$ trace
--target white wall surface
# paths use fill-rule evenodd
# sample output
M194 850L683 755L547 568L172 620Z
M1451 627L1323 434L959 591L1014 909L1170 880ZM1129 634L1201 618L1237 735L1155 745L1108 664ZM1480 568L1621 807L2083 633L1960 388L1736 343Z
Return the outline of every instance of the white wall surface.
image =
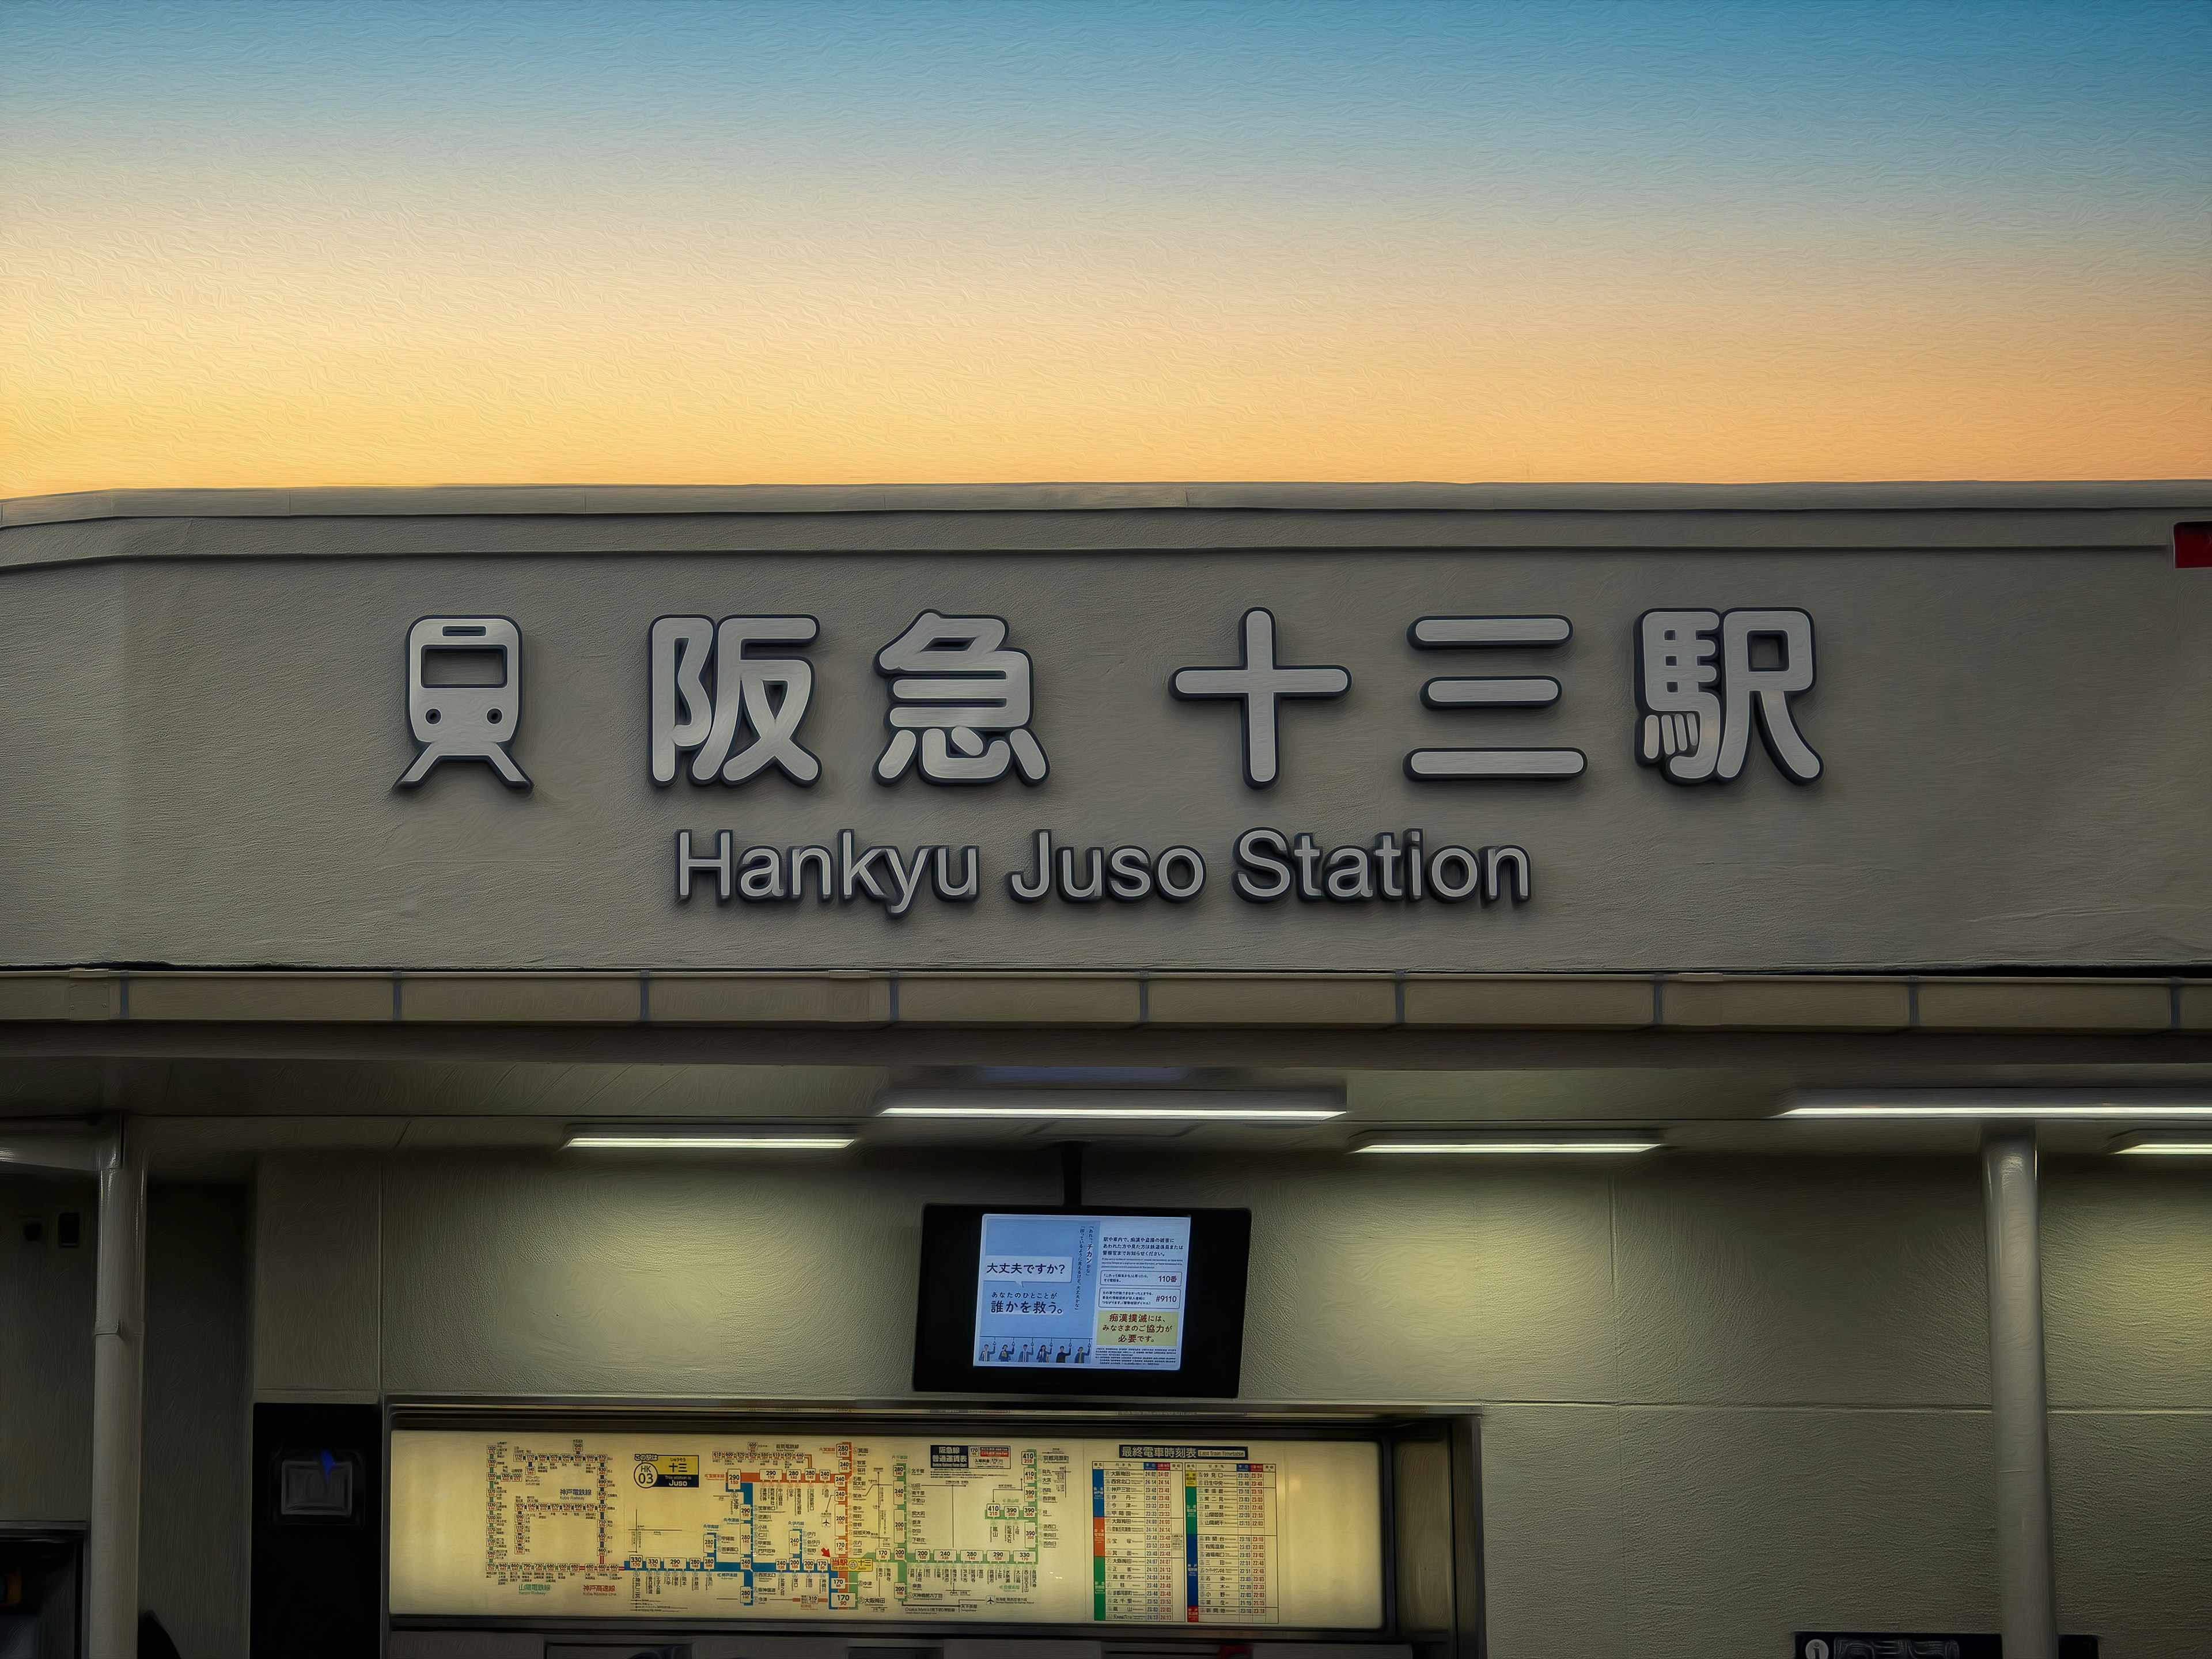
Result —
M248 1506L248 1315L251 1198L244 1188L155 1184L148 1194L140 1601L161 1618L186 1659L242 1659L245 1653ZM38 1521L83 1524L88 1504L96 1195L91 1182L50 1181L8 1173L0 1181L0 1522ZM54 1216L67 1208L83 1217L83 1244L70 1251L55 1248ZM35 1246L22 1240L21 1221L40 1218L46 1237Z
M2212 869L2200 855L2212 770L2191 762L2212 720L2212 582L2153 549L1917 550L1871 514L1863 547L1095 552L558 553L564 546L651 545L665 524L537 520L538 557L451 551L464 532L414 520L271 521L252 528L257 556L5 568L0 813L0 958L22 965L117 962L391 968L982 966L1513 971L2052 965L2158 968L2212 959ZM1648 606L1802 606L1815 619L1819 682L1794 707L1826 770L1810 787L1787 782L1757 744L1734 784L1679 788L1635 762L1634 622ZM816 615L815 694L799 736L824 767L811 790L767 775L738 788L648 781L647 633L654 616ZM1046 782L952 788L874 782L887 702L873 656L925 609L1004 617L1036 665L1036 732L1053 764ZM1230 892L1231 843L1257 824L1347 845L1421 825L1431 846L1519 844L1535 861L1528 905L1249 904ZM676 903L672 838L727 830L737 844L976 844L987 890L973 906L923 899L899 922L870 905ZM409 761L404 642L416 617L489 613L514 617L524 635L519 761L537 787L514 793L477 763L442 764L416 792L392 788ZM1234 662L1242 611L1264 603L1276 612L1283 660L1347 667L1351 694L1285 710L1281 781L1258 792L1240 779L1237 708L1170 696L1176 668ZM1191 904L1016 905L1004 887L1042 828L1064 847L1192 844L1209 860L1208 888ZM1401 764L1417 746L1577 746L1589 770L1565 784L1415 784ZM1577 631L1557 652L1415 651L1407 627L1432 613L1562 614ZM1540 711L1430 711L1419 696L1431 676L1553 675L1564 695ZM249 532L214 520L194 525L199 547ZM94 526L10 530L15 540Z
M1822 1625L1989 1630L1996 1620L1979 1191L1972 1162L1672 1159L1625 1171L1382 1167L1248 1158L1178 1158L1099 1149L1085 1186L1091 1202L1246 1204L1255 1212L1243 1398L1374 1404L1474 1403L1483 1409L1489 1631L1498 1659L1688 1658L1780 1651L1790 1630ZM335 1215L327 1278L300 1231L264 1232L261 1324L319 1322L349 1352L377 1340L376 1385L394 1394L905 1397L921 1203L1052 1200L1057 1177L1043 1163L925 1157L761 1168L502 1155L264 1162L264 1205ZM2065 1626L2102 1635L2107 1659L2185 1659L2212 1622L2212 1575L2199 1570L2212 1502L2212 1181L2129 1169L2051 1165L2045 1200L2061 1602ZM264 1395L329 1382L324 1357L263 1355ZM377 1297L358 1295L362 1211L373 1203L381 1241Z
M380 1172L374 1163L355 1157L294 1154L264 1156L257 1184L252 1350L256 1398L370 1401L379 1397Z
M167 1185L149 1188L141 1571L141 1604L158 1614L185 1659L221 1659L246 1653L250 1510L249 1288L251 1199L244 1187Z
M1170 1161L1099 1150L1087 1182L1093 1201L1249 1204L1255 1222L1245 1369L1247 1401L1475 1404L1483 1411L1489 1632L1499 1659L1767 1653L1789 1630L1826 1623L1990 1629L1995 1619L1978 1190L1970 1162L1675 1159L1624 1172L1425 1169L1249 1158ZM1042 1162L922 1158L761 1170L503 1156L266 1158L255 1226L255 1386L261 1398L439 1393L840 1398L907 1396L916 1224L923 1200L1049 1201L1057 1177ZM2057 1534L2063 1623L2104 1637L2108 1659L2185 1659L2212 1620L2212 1182L2197 1175L2063 1163L2046 1166L2045 1224ZM221 1189L155 1188L149 1243L146 1594L197 1659L234 1653L244 1571L243 1419L243 1217ZM86 1474L92 1250L52 1252L27 1267L12 1224L0 1358L0 1518L81 1519ZM3 1177L7 1218L91 1203L89 1185Z
M2075 1627L2135 1632L2106 1653L2179 1655L2206 1652L2212 1626L2212 1174L2061 1164L2048 1176L2044 1205L2046 1320L2054 1510L2063 1607Z
M0 1520L82 1522L88 1493L92 1330L96 1267L96 1189L92 1182L0 1172ZM57 1220L65 1210L80 1216L81 1245L70 1250L58 1247ZM26 1223L37 1222L43 1237L33 1244L22 1236Z

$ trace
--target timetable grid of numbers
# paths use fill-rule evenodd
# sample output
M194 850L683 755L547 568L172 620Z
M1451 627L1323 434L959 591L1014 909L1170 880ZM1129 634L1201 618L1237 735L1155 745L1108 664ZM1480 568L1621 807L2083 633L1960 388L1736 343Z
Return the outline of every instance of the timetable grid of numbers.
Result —
M1151 1461L1095 1462L1092 1468L1093 1618L1100 1622L1272 1624L1279 1619L1278 1467L1271 1462Z

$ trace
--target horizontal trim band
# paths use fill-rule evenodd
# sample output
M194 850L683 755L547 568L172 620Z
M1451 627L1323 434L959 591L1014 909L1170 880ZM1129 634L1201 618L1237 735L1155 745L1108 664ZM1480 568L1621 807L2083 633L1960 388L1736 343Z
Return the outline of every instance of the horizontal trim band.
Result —
M1774 1031L2095 1034L2212 1033L2212 978L1722 975L1521 975L989 972L392 972L292 970L0 970L0 1023L347 1024L833 1027L1129 1028L1142 1027Z

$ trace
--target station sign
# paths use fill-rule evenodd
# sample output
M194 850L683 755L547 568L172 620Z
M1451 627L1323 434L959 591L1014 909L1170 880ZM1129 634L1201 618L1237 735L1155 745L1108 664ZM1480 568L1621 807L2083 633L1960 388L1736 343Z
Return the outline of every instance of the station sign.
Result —
M1055 844L1050 827L1030 830L1024 859L1000 876L1006 896L1018 903L1188 902L1225 866L1230 890L1247 902L1526 903L1534 896L1534 858L1524 846L1433 844L1420 826L1379 829L1364 842L1326 847L1309 830L1261 824L1244 829L1212 865L1200 848ZM1633 759L1674 785L1729 784L1744 773L1755 732L1780 776L1802 786L1820 779L1824 763L1798 727L1793 701L1816 682L1814 620L1802 608L1652 609L1635 619ZM811 615L659 616L647 635L647 772L654 787L720 791L821 784L827 768L803 731L815 689L821 619ZM872 657L885 699L884 738L866 775L887 788L906 781L957 788L1046 785L1054 770L1037 728L1036 665L1001 617L924 611ZM984 893L985 854L976 844L879 844L846 827L830 843L739 845L735 831L675 834L673 893L680 903L700 893L748 904L871 903L898 920L923 898L963 905ZM441 763L480 763L500 785L526 793L532 784L510 750L521 729L521 629L501 616L420 617L406 635L408 729L418 749L393 787L416 790ZM1176 700L1226 704L1236 714L1237 774L1246 791L1271 791L1283 774L1297 702L1346 697L1353 678L1344 665L1283 662L1274 613L1255 604L1236 619L1236 661L1174 667L1162 689ZM1468 653L1513 672L1431 676L1419 689L1425 708L1495 713L1547 708L1562 697L1561 681L1528 665L1575 636L1566 616L1422 615L1403 630L1408 650ZM1399 760L1405 778L1426 785L1561 783L1582 777L1590 762L1580 747L1489 745L1411 747ZM482 662L488 678L440 671L463 658ZM1084 765L1088 751L1055 741L1066 765ZM1093 717L1113 712L1087 697Z
M496 545L443 551L445 529L347 522L345 552L294 520L260 556L85 563L7 575L17 627L0 672L13 747L4 815L20 867L0 952L9 961L416 970L1527 974L2151 971L2212 957L2212 769L2192 763L2212 723L2212 590L2159 550L1942 548L1947 521L1866 514L1867 544L1700 546L1706 519L1662 514L1662 547L1574 546L1575 514L1529 520L1530 545L1362 545L1362 518L1257 520L1240 534L1342 535L1340 545L1132 546L1115 539L1189 529L1048 515L998 525L1012 546L913 545L954 526L838 520L834 550L670 548L659 522L498 521ZM824 529L802 514L779 534L797 544Z

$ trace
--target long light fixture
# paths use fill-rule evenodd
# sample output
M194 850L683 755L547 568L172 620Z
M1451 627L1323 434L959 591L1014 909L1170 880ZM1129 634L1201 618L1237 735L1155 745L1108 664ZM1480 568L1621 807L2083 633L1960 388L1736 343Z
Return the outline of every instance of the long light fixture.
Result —
M573 1126L563 1145L567 1148L599 1149L663 1149L797 1152L828 1152L842 1150L853 1145L853 1136L756 1131L722 1126L704 1126L696 1128L678 1126L599 1124Z
M2212 1091L2000 1088L1990 1089L1808 1091L1796 1097L1796 1102L1778 1115L1787 1119L2057 1120L2212 1121Z
M2126 1135L2114 1145L2111 1151L2118 1155L2186 1157L2212 1157L2212 1138L2203 1135L2158 1134Z
M1031 1091L902 1089L887 1091L878 1102L880 1116L908 1119L1155 1121L1159 1122L1228 1121L1291 1124L1319 1122L1344 1115L1342 1094L1323 1091L1143 1091L1050 1090Z
M1352 1148L1355 1153L1402 1155L1625 1155L1643 1153L1659 1149L1664 1142L1654 1137L1639 1135L1604 1138L1522 1137L1445 1140L1389 1140L1369 1142Z

